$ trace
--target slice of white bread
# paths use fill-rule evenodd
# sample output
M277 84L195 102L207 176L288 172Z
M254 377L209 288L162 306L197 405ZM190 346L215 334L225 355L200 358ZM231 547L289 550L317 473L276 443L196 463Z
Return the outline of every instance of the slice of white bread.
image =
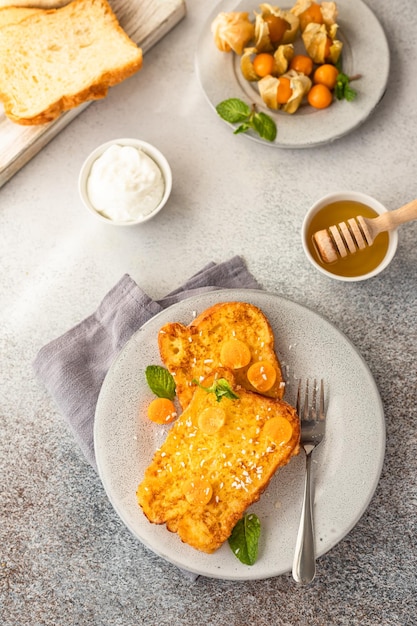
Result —
M142 51L127 35L120 26L107 0L74 0L69 4L60 9L42 10L24 19L20 23L7 25L0 28L0 95L6 115L13 121L24 125L41 124L54 120L64 111L71 109L86 101L105 97L109 87L119 83L139 70L142 65Z

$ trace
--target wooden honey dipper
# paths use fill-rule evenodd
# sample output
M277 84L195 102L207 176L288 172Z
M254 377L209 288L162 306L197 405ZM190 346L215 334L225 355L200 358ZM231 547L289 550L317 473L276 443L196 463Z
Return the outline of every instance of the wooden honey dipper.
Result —
M416 199L393 211L388 211L375 218L366 218L359 216L317 232L313 236L313 240L321 260L325 263L329 264L365 248L372 245L377 235L383 232L389 231L404 223L417 219L417 199Z

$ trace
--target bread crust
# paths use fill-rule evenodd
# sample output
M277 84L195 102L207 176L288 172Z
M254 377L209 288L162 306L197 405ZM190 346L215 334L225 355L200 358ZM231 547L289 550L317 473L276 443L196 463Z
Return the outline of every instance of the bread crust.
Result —
M0 8L27 8L42 9L59 8L69 3L72 0L0 0Z
M13 6L2 6L0 2L0 28L12 24L17 24L21 22L28 17L40 12L40 9L37 8Z
M195 389L194 380L208 376L211 370L223 366L221 362L221 348L223 341L233 338L239 339L249 347L251 352L251 360L246 366L234 371L237 383L250 391L259 392L248 380L247 373L250 366L255 362L265 360L272 364L276 371L277 376L274 385L262 395L279 399L283 397L285 388L280 364L274 349L274 335L268 319L258 307L249 303L233 301L215 304L198 315L189 326L185 326L176 322L167 324L160 329L158 336L158 342L161 359L175 379L178 399L183 409L189 404Z
M232 373L228 370L217 369L203 383L209 387L216 379L225 378L239 398L235 399L224 398L218 403L213 393L197 388L189 405L171 429L162 447L156 452L137 490L137 500L148 520L156 524L166 524L167 529L178 534L182 541L196 549L208 553L213 553L228 539L235 525L250 505L258 500L278 468L287 464L299 451L300 426L295 409L279 399L269 398L247 391L237 384ZM225 422L216 433L208 434L201 430L199 417L206 407L222 407L225 413ZM187 486L190 480L201 480L208 482L213 492L207 503L190 503L187 499ZM291 426L291 438L285 441L271 440L264 425L274 418L286 420Z

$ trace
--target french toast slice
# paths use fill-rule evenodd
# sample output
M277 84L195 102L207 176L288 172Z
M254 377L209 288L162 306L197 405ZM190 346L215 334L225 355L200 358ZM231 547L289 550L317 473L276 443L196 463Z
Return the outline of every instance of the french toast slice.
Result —
M216 367L227 367L233 369L237 383L247 389L270 397L282 399L285 389L280 364L274 350L274 335L268 319L258 307L245 302L223 302L208 308L195 318L188 327L176 322L164 325L160 330L158 336L158 343L161 359L175 379L177 395L182 408L189 404L195 389L195 380L205 377ZM225 345L234 341L247 347L249 361L241 367L229 366L222 357ZM256 388L248 378L249 369L256 363L261 366L266 362L272 369L274 380L270 379L266 385L258 384Z
M286 465L299 450L300 426L295 409L282 400L266 397L246 390L236 383L233 373L229 370L219 368L203 381L204 388L198 386L189 405L174 424L162 446L156 451L137 490L137 500L148 520L156 524L166 524L167 529L178 534L182 541L205 553L213 553L228 539L235 525L250 505L258 500L278 468ZM215 393L206 390L225 381L237 397L231 398L223 395L219 401Z

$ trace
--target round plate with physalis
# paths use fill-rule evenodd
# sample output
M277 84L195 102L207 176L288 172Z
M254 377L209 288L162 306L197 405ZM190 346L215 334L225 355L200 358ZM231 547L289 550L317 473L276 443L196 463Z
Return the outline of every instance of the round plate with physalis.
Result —
M345 135L361 125L372 113L384 95L388 79L390 59L386 36L376 16L362 0L341 0L321 3L310 0L294 0L293 4L282 8L265 3L257 5L253 0L227 0L212 11L203 28L196 51L196 69L202 87L210 104L222 119L231 125L235 133L243 134L253 140L282 148L306 148L328 143Z

